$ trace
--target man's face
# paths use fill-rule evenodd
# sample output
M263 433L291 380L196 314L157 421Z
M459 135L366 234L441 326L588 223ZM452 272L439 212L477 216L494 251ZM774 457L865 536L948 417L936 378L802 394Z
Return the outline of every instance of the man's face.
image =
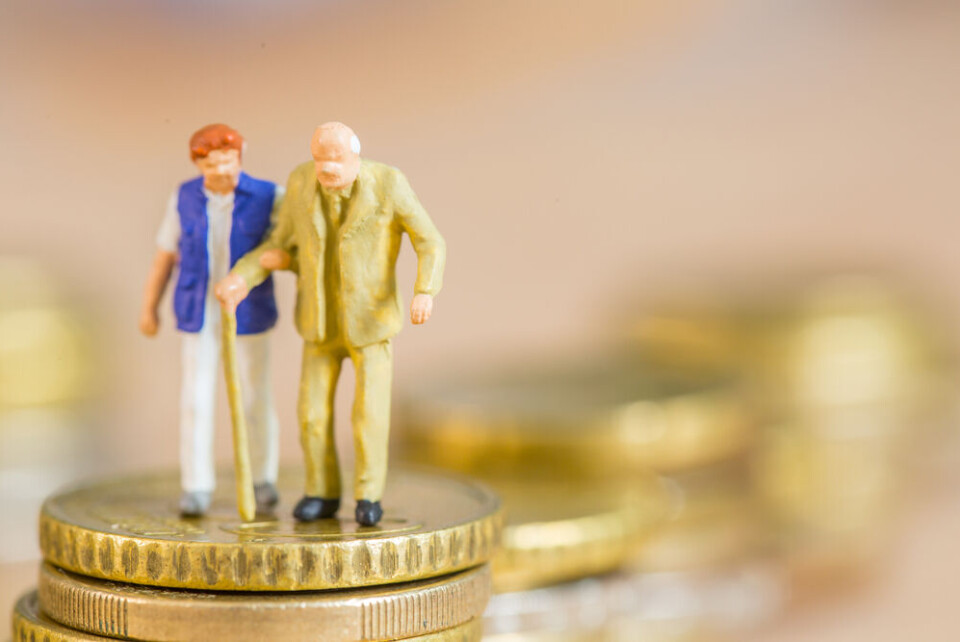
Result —
M332 136L320 138L314 150L315 171L319 182L324 188L338 190L347 188L353 183L359 173L360 163L359 155L350 150L349 140L341 140L342 136Z
M204 178L204 187L215 193L225 193L233 191L238 183L241 170L240 153L237 149L222 149L210 151L206 157L198 158L194 161Z

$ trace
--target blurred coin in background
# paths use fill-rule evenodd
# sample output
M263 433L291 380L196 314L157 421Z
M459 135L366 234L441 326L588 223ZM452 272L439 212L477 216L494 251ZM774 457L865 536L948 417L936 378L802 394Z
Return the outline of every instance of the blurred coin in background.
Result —
M616 478L638 470L671 471L687 469L742 453L754 437L756 423L747 404L740 379L732 372L693 373L654 368L643 362L614 356L606 360L595 360L519 372L507 372L458 381L454 379L408 392L398 430L401 450L408 459L491 477L498 473L513 474L519 470L552 471L567 477Z
M708 366L726 358L747 378L750 404L761 425L748 457L753 495L767 522L771 538L800 574L832 576L837 572L861 571L883 551L897 516L896 506L912 480L932 475L931 467L917 462L960 460L945 453L946 444L959 454L955 416L955 355L929 306L897 281L865 273L794 280L751 292L716 293L637 316L628 326L634 352L664 363Z
M702 368L691 360L655 365L626 353L618 357L442 383L412 392L398 426L400 450L410 459L480 475L503 496L506 516L503 549L494 561L495 594L487 613L486 633L494 640L630 640L643 633L643 639L664 640L700 639L723 628L711 609L738 608L753 598L728 599L746 587L730 581L724 600L707 600L706 593L720 593L718 575L697 575L700 571L736 573L744 559L750 559L759 540L745 456L754 440L756 427L740 377L717 360ZM766 603L781 604L764 590ZM773 608L755 608L767 617Z
M738 563L766 550L769 543L752 488L750 474L744 456L731 460L669 476L664 479L672 498L672 513L645 541L632 562L632 568L646 572L673 572L722 567Z
M528 591L497 594L492 599L485 620L485 639L500 642L512 640L589 640L593 642L625 642L636 639L657 641L734 640L743 632L765 625L780 612L784 597L784 578L779 565L761 562L708 570L667 573L634 573L622 572L583 579Z
M755 454L753 470L759 496L796 571L809 575L861 570L884 551L898 514L896 509L908 484L907 465L937 430L936 416L943 408L941 381L949 375L940 356L944 350L929 322L908 296L882 280L861 276L827 278L799 290L790 306L766 317L763 331L755 334L758 346L753 352L756 384L766 400L768 419Z
M67 285L35 261L0 256L0 499L4 525L0 532L0 564L37 559L36 515L44 497L59 486L96 467L101 451L100 436L94 425L92 402L96 396L100 372L92 327L83 310L64 294Z
M497 592L515 591L550 585L562 581L604 573L621 567L636 556L637 551L671 511L670 498L658 476L638 474L626 481L585 483L574 480L532 476L510 478L498 477L489 481L500 495L505 507L505 522L501 548L494 559L494 585Z

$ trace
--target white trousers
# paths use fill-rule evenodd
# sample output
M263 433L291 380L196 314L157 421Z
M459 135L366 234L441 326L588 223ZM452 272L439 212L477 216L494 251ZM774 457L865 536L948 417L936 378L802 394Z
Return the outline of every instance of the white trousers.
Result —
M217 383L222 377L220 324L218 311L208 315L203 327L199 333L183 333L182 356L182 380L180 414L180 442L181 480L183 491L210 492L215 488L214 438ZM276 482L278 466L278 420L275 409L270 378L268 332L252 335L237 336L237 359L242 400L247 424L253 483Z

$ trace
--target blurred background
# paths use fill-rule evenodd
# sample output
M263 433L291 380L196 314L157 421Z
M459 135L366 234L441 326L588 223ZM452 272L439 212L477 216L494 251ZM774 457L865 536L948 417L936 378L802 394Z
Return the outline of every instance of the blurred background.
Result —
M449 243L445 286L429 325L406 329L395 342L398 457L425 459L437 438L448 464L490 473L486 462L538 452L587 452L595 439L568 419L607 413L660 408L676 395L698 394L694 424L662 421L655 437L613 426L603 452L627 453L598 478L575 456L552 473L629 486L640 469L673 488L669 518L641 520L646 543L622 558L546 581L516 584L506 594L542 589L567 606L599 595L568 583L599 573L601 588L650 606L638 622L617 624L622 633L700 607L688 634L770 640L951 640L960 635L953 597L960 588L955 544L960 538L955 360L960 312L957 173L960 163L960 5L939 0L409 1L28 2L0 2L0 182L0 610L35 582L35 517L41 498L62 484L91 474L176 466L180 342L166 301L160 336L149 341L137 332L141 292L166 199L178 183L195 175L186 146L191 133L208 122L227 122L247 137L246 171L279 182L309 155L309 135L318 123L339 119L357 130L366 156L402 168ZM282 460L300 464L295 409L301 342L292 328L293 281L278 277L282 318L273 338L274 382L282 426ZM705 522L692 499L723 488L722 520ZM408 246L400 257L400 281L409 302L416 266ZM337 394L339 418L348 418L354 378L348 366ZM231 456L226 406L221 399L217 451L225 462ZM454 456L481 447L456 436L465 426L482 440L486 459ZM340 423L342 457L350 459L349 424ZM556 400L573 404L558 425ZM524 634L501 621L502 636Z

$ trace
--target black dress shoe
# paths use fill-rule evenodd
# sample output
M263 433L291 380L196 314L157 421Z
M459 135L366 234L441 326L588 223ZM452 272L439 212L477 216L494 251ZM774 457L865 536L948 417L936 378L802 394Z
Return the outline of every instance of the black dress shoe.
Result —
M325 519L333 517L337 512L340 506L340 498L326 499L318 497L304 496L297 504L292 515L299 521L314 521L320 519Z
M379 501L359 500L356 506L355 516L358 523L363 526L376 526L382 518L383 512Z

